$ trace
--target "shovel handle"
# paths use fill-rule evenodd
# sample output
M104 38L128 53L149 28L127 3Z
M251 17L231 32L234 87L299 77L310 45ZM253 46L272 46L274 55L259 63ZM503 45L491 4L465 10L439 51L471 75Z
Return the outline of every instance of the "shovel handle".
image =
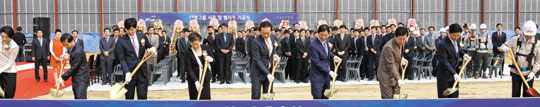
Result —
M472 59L472 57L471 57L466 61L464 62L460 71L458 75L460 78L461 76L462 75L464 70L467 66L468 64ZM453 89L454 88L456 87L458 82L460 81L458 80L456 80L453 85Z
M277 67L278 67L281 60L281 59L279 56L277 62L274 63L274 66L273 66L271 75L274 76L275 71ZM274 80L270 80L272 81L269 81L269 88L267 92L268 95L272 89L273 83Z
M518 68L520 68L517 63L517 61L516 61L514 56L513 53L512 49L509 49L509 53L507 53L510 57L511 58L514 65L520 76L523 81L523 82L527 88L528 89L530 89L530 87L523 75L521 69Z
M204 84L206 72L209 65L210 65L209 62L205 62L203 69L204 67L203 71L202 78L200 81L202 82L200 82L200 86L198 90L198 93L197 100L200 100L200 97L202 92L201 92L204 86L203 87Z
M143 63L147 61L150 57L154 55L154 54L153 52L149 52L148 49L145 53L143 58L136 67L133 71L129 76L131 78L138 70L142 65ZM128 83L126 80L119 89L121 89ZM147 56L147 53L149 53L151 54Z
M337 64L337 66L335 62L334 65L336 65L334 69L334 70L336 74L337 75L339 66L341 65L342 60L340 60ZM333 78L331 88L330 90L333 90L337 76L336 77Z
M405 77L405 73L408 66L408 62L406 62L405 67L401 66L400 66L402 71L401 80L403 81Z

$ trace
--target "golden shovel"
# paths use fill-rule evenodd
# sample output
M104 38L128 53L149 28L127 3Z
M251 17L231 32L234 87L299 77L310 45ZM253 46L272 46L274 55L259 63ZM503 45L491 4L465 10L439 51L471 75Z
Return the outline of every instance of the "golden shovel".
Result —
M209 62L205 62L202 76L201 78L203 78L199 81L201 81L200 84L200 88L199 86L197 100L200 100L200 98L202 91L205 79L206 72L208 68L208 66L210 66Z
M444 96L448 96L448 95L452 94L458 90L460 88L456 88L457 84L459 81L459 79L455 81L452 88L450 88L446 89L443 93ZM465 62L464 63L458 75L460 78L461 76L462 75L464 70L467 66L468 64L472 59L472 57L471 57Z
M332 97L334 94L338 92L338 90L334 90L336 78L337 78L338 69L342 61L341 59L337 64L337 66L335 62L334 65L336 65L334 69L335 73L336 73L336 77L333 78L332 83L330 87L330 89L326 89L324 92L324 96L328 97Z
M58 80L56 80L55 86L57 87L55 88L51 88L49 94L54 98L59 98L63 96L65 91L63 90L59 90L60 86L64 86L64 83L62 82L58 82ZM63 74L63 69L64 71L65 62L68 60L63 60L65 61L61 61L61 65L60 72L56 73L54 73L54 78L57 79Z
M399 94L395 94L393 95L393 99L406 99L408 98L408 94L403 94L402 89L403 91L403 86L400 87L400 92ZM406 70L408 66L408 61L403 61L401 62L405 62L405 67L401 66L400 66L402 71L401 80L404 81L405 75Z
M521 78L527 89L528 90L522 90L524 91L530 95L534 97L540 97L540 93L539 93L532 87L530 87L528 83L522 73L521 69L519 69L519 64L518 66L517 62L514 57L512 49L510 49L508 54L512 60L513 63Z
M111 87L111 89L109 93L110 95L110 99L119 99L127 93L127 89L124 88L124 87L128 82L126 81L121 85L117 83ZM136 73L143 63L147 61L152 55L156 54L148 50L145 53L143 58L142 59L133 71L129 76L130 77L131 77ZM150 55L147 54L150 53Z
M262 100L273 100L273 98L275 95L275 93L271 93L272 88L273 84L273 81L275 80L271 80L270 82L269 80L269 88L266 94L262 94L261 99ZM281 59L279 56L277 62L275 62L273 67L272 70L271 74L273 77L276 69L279 65L279 63Z

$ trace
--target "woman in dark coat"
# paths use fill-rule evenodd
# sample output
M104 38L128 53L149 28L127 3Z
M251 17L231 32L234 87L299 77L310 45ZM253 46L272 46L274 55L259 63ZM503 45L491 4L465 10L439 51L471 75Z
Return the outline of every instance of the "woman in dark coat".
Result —
M185 61L185 65L188 77L187 79L188 83L188 87L190 100L196 100L197 98L199 86L202 78L202 74L205 61L206 62L213 62L213 60L211 50L208 46L204 45L201 45L202 38L200 34L196 33L193 33L189 34L188 39L190 46L189 50L185 51L186 52L186 56L183 60ZM207 68L206 74L204 79L204 83L202 87L202 91L200 99L203 100L209 100L211 99L210 86L210 82L212 74L209 68Z

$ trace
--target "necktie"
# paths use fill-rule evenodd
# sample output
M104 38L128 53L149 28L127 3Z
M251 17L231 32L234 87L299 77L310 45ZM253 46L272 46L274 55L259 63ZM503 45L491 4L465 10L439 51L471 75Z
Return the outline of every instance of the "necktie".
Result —
M184 38L186 46L190 44L188 44L188 39L186 38L185 40Z
M323 42L323 46L325 50L325 54L329 55L328 54L328 50L327 43L325 42Z
M376 45L374 44L375 40L375 35L372 35L372 45Z
M108 42L108 38L109 37L105 38L105 41Z
M225 33L223 37L224 37L224 42L228 41L227 40L227 37Z
M271 56L272 46L271 42L269 41L271 40L265 40L268 50L269 54L269 56Z
M455 42L453 42L454 50L455 48L455 53L458 54L458 50L459 50L457 46L457 43Z
M40 36L39 41L41 46L43 46L42 43L42 38Z
M501 40L501 32L499 32L499 40Z
M138 46L136 42L137 42L134 38L136 37L131 37L131 41L135 51L136 56L138 57L139 56L138 53L139 55L138 50Z

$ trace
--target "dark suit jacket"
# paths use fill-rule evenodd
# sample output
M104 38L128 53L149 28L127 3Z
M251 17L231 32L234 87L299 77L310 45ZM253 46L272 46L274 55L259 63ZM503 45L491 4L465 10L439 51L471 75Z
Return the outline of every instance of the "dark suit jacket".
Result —
M180 56L180 57L184 55L185 55L186 50L190 49L191 45L190 47L189 40L187 44L186 43L186 39L189 39L185 37L182 38L178 39L176 45L177 45L176 47L179 53L178 56Z
M342 51L344 51L345 52L343 56L345 56L344 58L349 55L348 51L351 46L350 39L352 39L350 35L344 35L338 34L334 39L334 43L336 44L334 44L336 51L336 53ZM344 36L342 41L341 37Z
M409 58L414 58L412 57L416 56L416 51L415 53L417 46L417 42L418 42L415 37L411 36L408 37L408 42L406 42L406 43L403 48L404 48L403 51L407 49L410 51L407 53L404 52L404 57Z
M496 32L493 32L492 35L491 39L493 46L493 53L496 55L500 54L502 52L500 52L496 49L501 46L502 46L502 44L506 42L506 33L501 31L502 35L501 33L501 39L499 39L497 30Z
M331 71L330 68L331 61L333 61L333 60L334 55L329 49L327 54L324 48L324 47L318 37L310 43L309 48L309 52L308 52L311 62L311 67L309 77L311 81L320 82L324 82L329 81L331 77L327 74Z
M117 58L120 62L123 72L126 73L130 72L131 73L142 59L144 56L146 49L151 47L150 41L148 40L144 34L140 33L136 33L136 34L138 41L139 48L138 49L134 49L130 38L127 34L118 38L118 40L116 46L116 54ZM139 68L137 73L142 73L145 78L149 77L148 76L148 72L146 72L147 68L146 67L146 62L144 62L142 66ZM144 46L143 46L140 41L144 38L145 42ZM138 52L138 58L135 52Z
M369 50L367 51L364 49L367 47L364 41L365 36L361 36L357 38L359 39L355 40L358 42L356 43L357 47L358 55L364 55L368 54Z
M286 56L285 53L287 52L291 52L291 55L293 51L294 51L292 47L293 46L292 43L293 42L295 41L290 39L291 37L288 38L283 38L285 39L281 40L280 45L281 53L278 54L285 56Z
M266 75L270 74L271 72L269 68L268 67L272 68L273 64L272 66L273 55L277 54L277 49L275 49L273 42L272 45L272 51L271 55L265 41L261 35L259 35L253 39L250 49L251 62L250 63L251 67L250 72L250 77L254 80L262 80L266 79Z
M295 50L297 54L295 56L296 59L302 59L303 54L308 52L309 51L308 49L311 41L310 38L304 37L304 41L303 42L301 38L299 38L296 40L297 42L295 45ZM309 57L305 57L308 58L309 58ZM309 54L307 55L309 56Z
M458 67L460 65L458 61L459 58L464 55L464 51L460 49L458 49L458 53L456 53L455 49L449 37L447 36L441 40L440 44L437 45L436 56L439 60L439 64L437 64L437 79L441 79L445 81L452 81L453 79L453 75L457 73Z
M216 52L218 56L223 56L228 55L228 56L232 55L232 48L234 44L233 45L234 40L232 34L228 33L226 35L226 41L224 40L225 38L223 33L217 35L217 38L215 42L216 42L216 48L217 46ZM222 49L228 50L230 51L226 54L222 53L221 50Z
M199 66L195 57L196 57L191 49L191 47L186 53L186 57L184 58L184 62L188 77L190 77L186 79L189 81L200 81L199 78L199 76L200 72L204 72L199 70L199 67L203 67L205 62L206 62L203 58L199 58L200 62L201 62L202 66ZM211 49L207 46L205 45L201 45L201 49L206 52L208 56L213 58ZM205 77L205 81L210 81L212 74L210 70L208 69L207 69Z
M101 51L101 54L99 55L103 55L100 58L100 60L104 61L105 60L110 60L110 61L114 60L115 56L114 55L115 46L114 41L114 37L109 37L107 41L105 39L107 38L103 37L100 39L100 43L99 47ZM108 57L104 56L104 52L106 51L109 52L109 56Z
M394 38L395 34L394 36L394 33L389 33L385 35L383 35L382 41L383 47L384 45L385 44L389 41Z
M70 51L69 53L70 57L70 62L71 68L61 76L63 80L67 80L69 77L73 77L72 80L73 83L76 84L88 85L90 72L89 71L88 64L86 58L86 54L82 48L82 46L76 44Z
M369 35L371 36L368 36L367 40L368 44L367 42L368 48L368 53L369 51L370 55L379 56L381 52L382 46L380 45L385 45L380 42L382 42L381 39L383 37L376 35L375 36L375 40L373 44L373 40L372 42L373 38L374 35ZM377 52L377 54L375 54L370 51L371 49L375 49Z
M42 38L42 44L41 46L39 40L37 37L33 39L32 44L32 50L33 56L34 56L36 61L39 60L47 60L47 56L48 57L50 56L49 47L49 43L47 38L43 37Z
M82 39L78 38L77 37L77 42L76 43L80 45L83 49L84 51L84 41Z
M236 45L235 43L236 47L236 51L243 53L245 52L245 42L242 36L241 38L237 38L236 41Z

